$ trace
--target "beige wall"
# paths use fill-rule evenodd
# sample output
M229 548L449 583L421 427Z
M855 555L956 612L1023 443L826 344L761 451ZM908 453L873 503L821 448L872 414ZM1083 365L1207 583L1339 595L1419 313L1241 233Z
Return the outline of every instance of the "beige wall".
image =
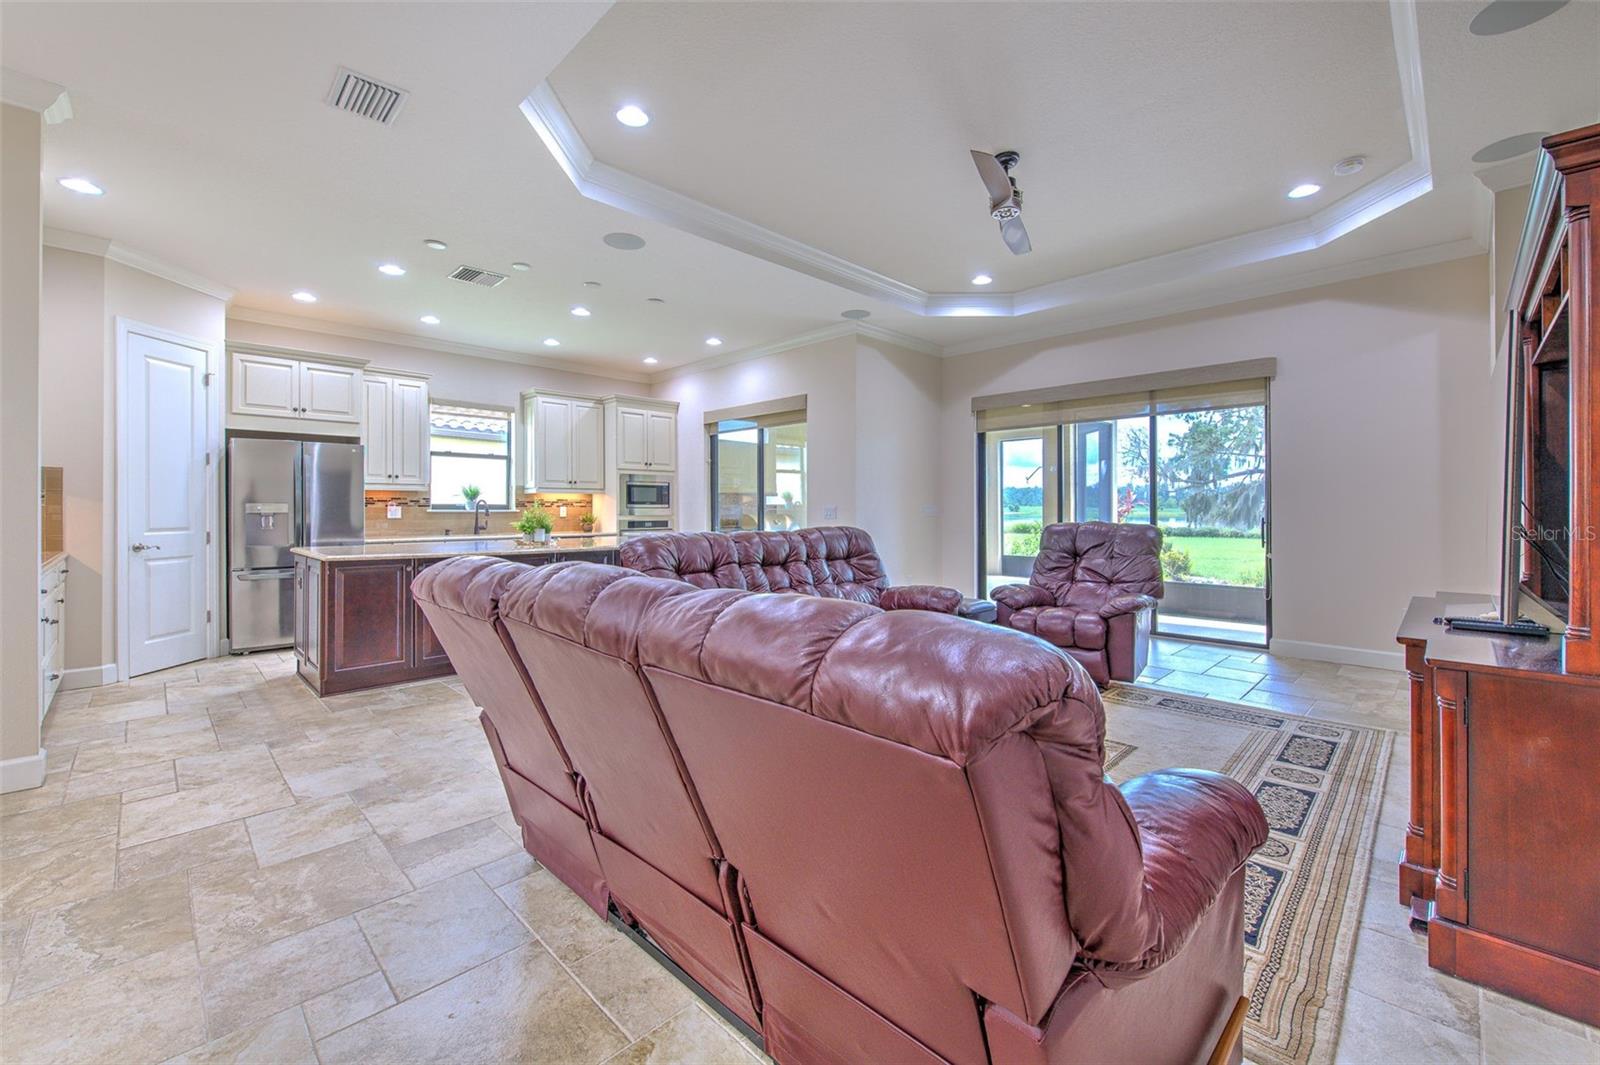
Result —
M44 774L39 745L39 668L38 583L40 556L39 350L42 222L40 204L41 118L38 113L8 104L0 106L0 477L7 502L0 509L0 762L6 763L0 777L4 789L36 786Z
M116 662L116 604L116 321L120 318L217 345L223 340L225 301L122 264L92 255L51 248L45 249L42 345L44 370L41 388L42 450L46 464L62 466L66 493L65 534L70 563L67 608L64 687L99 683Z
M939 561L938 472L930 461L938 427L941 366L936 358L876 340L846 336L719 368L679 375L656 386L655 396L679 402L679 527L704 530L709 524L709 458L703 413L796 395L807 396L808 428L807 523L812 524L854 524L871 531L893 581L912 584L932 579Z
M1488 265L1481 256L1078 336L1019 345L949 360L945 367L938 463L943 484L942 580L970 587L975 570L974 429L969 400L977 395L1269 356L1278 359L1279 373L1271 391L1271 440L1275 647L1288 652L1394 664L1393 632L1409 596L1441 590L1490 591L1498 579L1496 518L1501 480L1500 394L1484 360Z

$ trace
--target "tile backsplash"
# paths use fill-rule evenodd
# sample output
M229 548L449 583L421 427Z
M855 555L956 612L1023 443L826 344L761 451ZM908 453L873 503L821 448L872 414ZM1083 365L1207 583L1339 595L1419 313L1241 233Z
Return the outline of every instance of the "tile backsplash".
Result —
M368 540L418 536L471 535L475 519L470 511L431 511L428 506L428 495L425 491L411 492L368 490L365 495L365 534ZM523 507L535 501L542 502L554 520L554 532L581 532L580 517L592 511L592 497L586 493L518 493L516 511L492 510L488 516L488 532L492 535L513 533ZM386 517L389 503L400 504L401 517L394 519ZM561 506L567 507L566 518L560 515Z

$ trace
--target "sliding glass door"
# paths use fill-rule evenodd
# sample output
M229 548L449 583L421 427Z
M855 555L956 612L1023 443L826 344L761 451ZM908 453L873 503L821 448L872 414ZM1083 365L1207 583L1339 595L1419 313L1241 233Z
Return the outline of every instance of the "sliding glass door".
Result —
M791 418L723 420L710 427L712 501L711 528L722 531L798 529L807 525L806 502L806 423Z
M1005 409L979 418L981 461L981 582L986 595L1000 585L1029 579L1043 525L1059 521L1157 524L1163 531L1162 562L1167 591L1155 618L1158 633L1264 646L1268 639L1270 562L1268 508L1266 383L1252 382L1202 390L1188 389L1097 398L1091 403ZM1050 418L1052 423L1028 427L1017 422Z

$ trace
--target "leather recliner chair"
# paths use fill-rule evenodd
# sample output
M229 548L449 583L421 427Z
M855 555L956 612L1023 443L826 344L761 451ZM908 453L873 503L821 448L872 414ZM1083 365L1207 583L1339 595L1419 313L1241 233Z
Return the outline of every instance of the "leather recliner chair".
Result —
M993 591L998 623L1039 637L1064 650L1082 664L1098 684L1135 680L1145 667L1155 607L1164 590L1160 561L1161 531L1153 525L1088 522L1045 525L1029 583L1003 586Z
M514 646L574 762L608 888L680 965L731 935L749 991L685 968L742 1017L752 1006L769 1053L780 1061L1203 1061L1241 993L1244 859L1266 839L1267 825L1252 795L1228 778L1192 770L1151 774L1117 788L1102 777L1104 718L1097 690L1072 658L1034 639L924 611L883 612L860 602L691 588L586 563L524 569L500 598ZM701 822L698 837L658 801L675 787ZM465 559L435 565L434 588L464 572ZM712 870L720 899L713 901L698 869Z
M869 603L886 610L912 609L958 614L980 620L992 620L994 608L987 600L964 597L954 588L929 585L891 586L871 535L862 529L845 526L819 526L790 531L751 531L648 534L623 542L619 551L619 565L651 576L681 580L702 588L717 587L756 592L788 592Z

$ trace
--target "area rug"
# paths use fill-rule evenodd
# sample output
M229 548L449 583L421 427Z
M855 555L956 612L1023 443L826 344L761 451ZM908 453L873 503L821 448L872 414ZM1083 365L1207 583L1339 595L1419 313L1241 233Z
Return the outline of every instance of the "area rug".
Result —
M1237 779L1257 795L1271 828L1268 841L1247 864L1245 894L1245 990L1251 999L1244 1032L1244 1057L1260 1065L1315 1065L1333 1060L1394 734L1388 731L1277 713L1266 709L1152 689L1114 685L1103 695L1107 718L1107 773L1120 782L1152 770L1178 766L1216 770Z

